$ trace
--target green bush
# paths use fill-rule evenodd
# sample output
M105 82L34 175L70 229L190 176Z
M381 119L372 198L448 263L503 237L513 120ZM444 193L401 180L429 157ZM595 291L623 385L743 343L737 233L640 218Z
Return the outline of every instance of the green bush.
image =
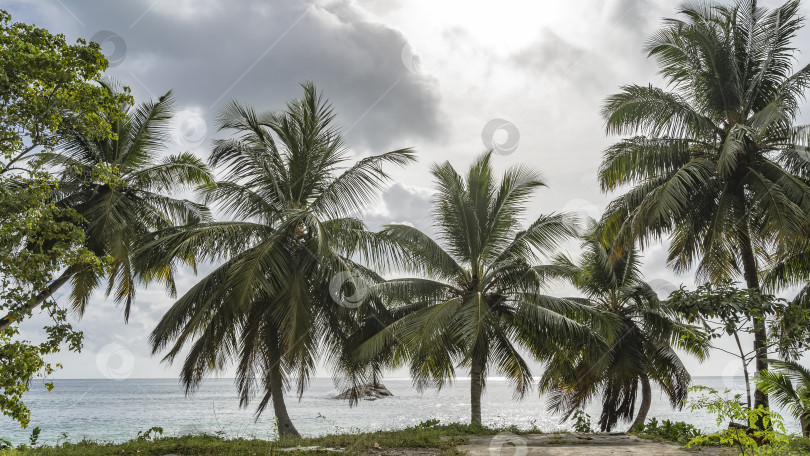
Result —
M591 417L586 413L582 410L576 410L573 415L574 423L573 427L575 432L580 433L592 433Z
M686 444L701 435L701 431L692 425L688 423L678 421L674 422L669 420L664 420L659 423L656 418L652 418L649 422L641 427L635 434L646 437L674 442L682 444Z
M715 433L697 436L688 443L688 447L720 443L718 444L736 447L742 455L783 455L794 454L790 448L791 440L786 433L781 416L760 406L751 410L743 404L741 395L727 397L728 391L722 393L710 388L697 386L690 388L690 392L700 392L704 394L690 402L689 408L693 411L702 410L716 416L717 426L725 426L729 423L737 423L736 427L730 426Z

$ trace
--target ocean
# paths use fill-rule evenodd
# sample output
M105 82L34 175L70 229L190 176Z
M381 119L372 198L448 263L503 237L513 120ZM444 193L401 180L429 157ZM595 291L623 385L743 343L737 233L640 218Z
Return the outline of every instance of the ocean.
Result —
M30 425L26 430L6 417L0 418L0 436L14 444L27 443L33 427L41 428L39 444L53 444L67 440L73 442L84 439L118 442L136 438L139 432L155 426L163 427L164 436L204 433L229 437L272 439L276 437L272 409L255 421L255 403L240 409L233 379L207 379L193 395L185 396L183 387L174 379L77 380L56 380L54 390L48 393L40 382L33 383L25 399L32 412ZM343 432L399 429L432 419L445 423L469 421L469 382L461 379L440 391L427 390L420 394L407 378L388 378L382 382L395 396L374 401L362 401L351 409L346 401L333 399L339 392L330 378L315 378L300 400L291 391L286 399L290 416L302 435L313 436ZM505 379L489 378L482 401L484 425L499 427L514 425L520 428L536 427L546 432L570 429L571 423L560 423L560 416L547 412L545 400L534 389L522 400L515 400ZM719 428L713 418L705 414L674 410L654 386L650 417L688 422L704 430L713 430ZM722 389L740 387L742 380L725 377L694 377L693 384ZM586 409L595 427L599 414L598 401ZM798 425L785 416L789 432L798 432ZM622 424L618 430L624 430L629 424Z

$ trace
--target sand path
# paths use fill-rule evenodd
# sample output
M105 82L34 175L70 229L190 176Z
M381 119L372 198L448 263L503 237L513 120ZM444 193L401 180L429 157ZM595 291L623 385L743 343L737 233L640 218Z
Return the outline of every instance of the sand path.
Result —
M624 435L580 434L560 434L526 435L500 434L496 436L470 436L468 444L459 446L459 449L466 452L471 456L577 456L604 455L693 455L730 455L734 453L718 448L706 448L687 450L675 444L657 442Z

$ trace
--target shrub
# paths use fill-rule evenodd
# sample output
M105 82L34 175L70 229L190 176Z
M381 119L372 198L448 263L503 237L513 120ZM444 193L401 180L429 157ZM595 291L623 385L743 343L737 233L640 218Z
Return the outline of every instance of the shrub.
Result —
M702 435L700 430L688 423L678 421L674 422L669 420L663 420L660 424L656 418L652 418L649 422L641 427L635 434L678 443L685 444Z

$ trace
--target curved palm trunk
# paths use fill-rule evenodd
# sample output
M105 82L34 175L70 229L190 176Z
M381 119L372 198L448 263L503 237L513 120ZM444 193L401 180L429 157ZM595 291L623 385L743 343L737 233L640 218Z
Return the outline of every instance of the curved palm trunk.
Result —
M638 430L643 426L651 406L651 387L649 379L646 374L641 374L640 379L642 390L642 400L638 412L634 421L628 430L630 431Z
M73 269L68 269L59 277L53 281L42 291L33 298L25 307L25 311L28 312L32 311L38 307L48 299L74 275L76 271ZM0 321L0 331L4 330L12 324L14 320L10 314L3 317Z
M475 357L473 357L470 374L471 384L471 425L482 425L481 414L481 400L483 385L483 363Z
M284 398L284 394L283 381L279 364L280 359L273 359L273 364L270 369L270 376L271 396L273 404L274 412L277 422L280 437L300 438L300 434L294 426L288 414Z
M808 413L802 416L800 420L802 432L803 437L810 437L810 412L808 412Z
M747 229L741 231L740 238L741 254L743 265L743 271L746 284L749 289L756 290L760 290L756 262L750 237ZM767 357L767 332L764 317L758 316L753 317L754 335L755 367L757 372L768 369L768 365L766 361ZM754 408L761 406L767 408L769 404L768 396L757 387L754 394Z

